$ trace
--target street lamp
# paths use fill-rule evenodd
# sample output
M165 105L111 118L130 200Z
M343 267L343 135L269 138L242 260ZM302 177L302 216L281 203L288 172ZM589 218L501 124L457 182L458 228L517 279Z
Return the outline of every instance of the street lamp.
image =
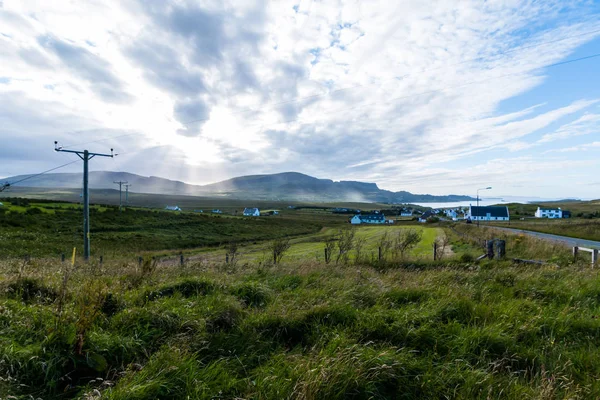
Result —
M479 191L482 190L489 190L493 188L491 187L485 187L487 188L483 188L477 189L477 207L479 207ZM478 228L479 226L480 216L479 218L478 216L477 223Z
M485 187L487 188L483 188L477 189L477 206L479 206L479 191L482 190L489 190L493 188L491 187Z

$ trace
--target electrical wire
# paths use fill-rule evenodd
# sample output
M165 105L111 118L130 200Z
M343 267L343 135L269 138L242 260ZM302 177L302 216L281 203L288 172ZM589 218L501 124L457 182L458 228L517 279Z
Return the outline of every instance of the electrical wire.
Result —
M80 160L77 160L58 166L37 174L31 175L28 176L20 180L13 182L6 182L4 185L0 186L0 192L10 187L27 180L44 174L67 166L75 163L79 161Z

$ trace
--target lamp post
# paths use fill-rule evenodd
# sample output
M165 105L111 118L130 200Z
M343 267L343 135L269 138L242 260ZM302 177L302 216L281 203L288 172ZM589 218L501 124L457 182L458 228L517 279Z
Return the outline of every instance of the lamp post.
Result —
M483 188L477 189L477 207L479 207L479 191L482 190L489 190L493 188L491 187L485 187L487 188ZM477 220L477 224L479 227L479 220L480 222L479 216Z
M489 190L493 188L491 187L485 187L487 188L483 188L477 189L477 206L479 206L479 191L482 190Z

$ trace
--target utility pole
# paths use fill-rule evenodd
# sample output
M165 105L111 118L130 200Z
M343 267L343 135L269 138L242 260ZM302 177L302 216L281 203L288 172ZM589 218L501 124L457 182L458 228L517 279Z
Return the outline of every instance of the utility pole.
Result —
M114 156L112 147L111 150L111 154L90 153L88 150L79 151L73 150L66 150L59 146L57 141L55 141L55 151L60 152L64 152L76 154L78 156L83 160L83 198L84 202L83 207L84 219L83 223L84 245L84 259L89 261L90 251L89 204L89 181L88 177L89 173L88 164L89 160L96 156L113 158Z
M128 190L131 185L132 187L132 184L126 184L124 185L126 189L126 196L125 203L127 207L128 205Z
M112 183L120 185L119 186L119 211L122 212L122 185L129 183L126 181L117 181Z

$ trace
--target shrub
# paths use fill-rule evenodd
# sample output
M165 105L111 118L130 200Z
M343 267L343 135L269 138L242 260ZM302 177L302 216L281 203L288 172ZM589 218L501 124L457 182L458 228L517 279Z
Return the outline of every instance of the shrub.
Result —
M36 302L45 303L51 303L56 299L58 295L56 291L52 288L44 285L34 278L19 278L16 282L9 284L6 289L6 293L9 298L17 298L26 303Z

